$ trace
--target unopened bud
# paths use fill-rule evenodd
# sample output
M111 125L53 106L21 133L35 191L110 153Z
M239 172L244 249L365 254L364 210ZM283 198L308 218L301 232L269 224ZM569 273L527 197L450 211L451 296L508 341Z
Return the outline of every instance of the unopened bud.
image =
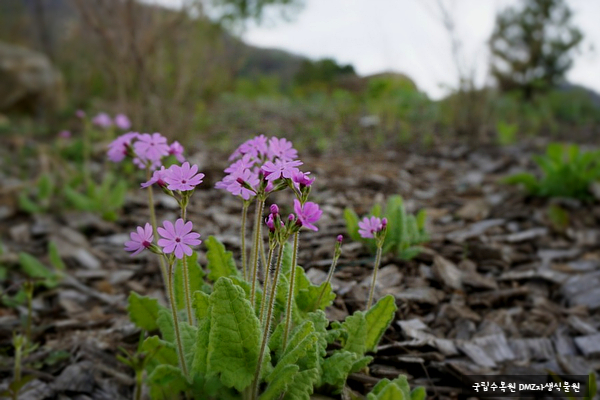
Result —
M383 218L382 221L382 230L386 229L387 228L387 224L388 222L387 218Z
M338 243L342 243L343 239L343 235L339 234L341 235L338 235L336 239Z
M279 212L279 208L276 204L272 204L270 207L270 212L273 214L278 214Z

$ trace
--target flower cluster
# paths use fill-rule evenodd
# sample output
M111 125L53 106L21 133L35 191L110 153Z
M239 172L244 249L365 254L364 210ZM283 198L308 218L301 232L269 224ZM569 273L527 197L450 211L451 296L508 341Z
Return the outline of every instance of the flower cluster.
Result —
M162 164L162 158L172 155L180 162L184 162L183 153L184 149L180 143L175 141L169 145L166 138L159 133L150 134L146 133L129 132L117 137L114 141L109 144L107 155L110 160L117 163L123 161L126 157L131 156L135 165L142 169L147 168L154 170L158 169Z
M92 123L97 126L101 128L106 129L111 128L113 125L120 129L125 131L130 129L132 125L130 119L126 115L122 114L118 114L112 119L107 113L101 112L92 118ZM78 110L76 114L79 118L85 117L85 113L81 110Z
M224 189L246 201L251 199L259 193L266 193L284 188L286 185L291 186L299 193L306 192L315 180L308 177L310 173L301 172L298 167L304 163L297 159L298 152L287 139L274 137L267 139L263 134L243 143L234 151L229 160L234 162L225 170L226 176L214 187Z
M157 241L158 247L153 243L154 236L152 226L147 222L144 227L138 226L135 232L130 233L131 240L125 243L125 250L131 252L132 256L138 254L146 248L158 254L172 254L178 259L182 259L184 255L191 256L192 252L191 246L201 245L200 234L192 231L194 224L190 221L185 222L180 218L174 224L169 221L164 221L162 227L158 227L157 231L161 238Z

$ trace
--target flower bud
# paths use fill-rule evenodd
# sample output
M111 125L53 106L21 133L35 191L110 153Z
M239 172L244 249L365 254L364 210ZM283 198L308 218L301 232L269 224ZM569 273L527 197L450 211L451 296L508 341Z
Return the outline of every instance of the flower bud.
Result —
M387 224L388 222L387 218L383 218L382 221L382 228L380 229L385 230L387 228Z
M279 209L277 205L275 204L273 204L270 206L270 210L271 214L277 214L279 213Z
M343 239L343 235L339 234L341 235L338 235L336 239L338 243L342 243Z

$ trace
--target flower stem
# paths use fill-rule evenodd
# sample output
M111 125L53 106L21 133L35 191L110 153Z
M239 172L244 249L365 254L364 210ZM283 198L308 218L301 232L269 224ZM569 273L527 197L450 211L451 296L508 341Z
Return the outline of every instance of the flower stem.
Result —
M283 255L283 243L281 243L278 252L278 256L277 265L275 270L269 298L269 304L267 310L266 321L264 326L263 335L256 372L255 373L253 387L253 400L258 397L259 382L261 369L264 356L270 333L270 329L273 309L279 275L281 267Z
M246 228L247 214L250 202L245 200L243 203L242 215L241 228L241 249L242 267L244 280L248 281L247 270L247 262L246 239Z
M374 266L373 278L370 290L369 297L366 309L367 312L370 309L372 304L374 291L378 269L381 261L382 247L382 243L378 244L377 249L376 258Z
M259 320L263 323L264 312L265 308L265 304L267 301L267 292L269 287L270 281L270 269L273 255L275 247L270 244L269 249L267 262L265 265L265 279L263 285L264 289L263 290L263 298L261 304L260 312L259 316Z
M152 225L154 238L158 239L156 214L155 210L152 185L147 187L148 199L148 203L151 222ZM168 283L167 282L167 268L165 264L164 260L161 256L159 259L159 263L164 284ZM146 169L147 180L151 180L151 172L149 166Z
M90 160L90 145L89 128L90 128L88 123L85 123L83 131L83 167L84 181L86 193L88 193L90 186L90 164L89 166Z
M135 389L134 400L141 400L142 392L143 371L143 369L139 369L141 370L136 371L136 380L135 378L136 384Z
M189 324L193 326L192 306L190 286L189 272L187 262L187 257L184 253L182 260L182 266L183 270L182 272L184 280L184 290L185 294L186 308L188 319ZM185 223L187 214L186 210L186 206L187 202L183 202L181 210L181 217Z
M251 297L250 301L254 308L255 305L255 293L257 281L258 267L259 249L261 238L261 226L262 216L265 199L257 195L256 204L254 234L255 234L252 254L253 260L253 271L251 289Z
M287 302L286 319L283 337L283 344L282 348L285 349L287 344L287 341L290 329L292 306L294 291L296 264L298 247L299 237L299 230L294 236L291 271L290 275L289 290Z
M331 285L331 283L332 277L334 272L339 258L338 256L334 256L334 257L331 264L325 284L314 306L315 311L319 306L327 288L328 284Z
M174 331L176 339L178 353L180 366L184 377L188 378L187 366L186 366L181 339L179 324L179 320L175 300L173 280L173 263L169 264L168 279L168 286L169 296L174 325Z

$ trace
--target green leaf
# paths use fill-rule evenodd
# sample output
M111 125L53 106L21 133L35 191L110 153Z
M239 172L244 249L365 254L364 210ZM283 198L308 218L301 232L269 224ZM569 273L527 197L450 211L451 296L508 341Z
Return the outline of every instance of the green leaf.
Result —
M186 391L189 385L178 368L171 365L159 365L154 370L147 378L147 382L150 387L150 391L152 399L170 399L177 398L179 393Z
M158 329L157 321L159 317L159 313L161 309L168 313L167 309L159 304L157 299L139 295L132 291L129 296L127 309L131 320L136 326L147 331L153 331Z
M37 195L40 200L45 200L50 198L52 194L53 190L53 185L49 174L43 174L40 178L37 185L38 192Z
M239 272L236 267L233 257L233 253L225 250L224 245L213 236L209 236L204 243L208 250L206 255L208 262L207 268L209 271L208 278L215 282L221 277L238 276Z
M362 239L358 232L359 227L358 226L359 218L355 211L350 208L346 208L344 211L344 218L346 223L346 227L348 234L352 240L357 241L361 241Z
M199 323L207 317L209 316L209 295L201 291L194 292L192 304L194 311L196 319Z
M539 189L538 181L532 174L526 173L518 173L509 176L503 179L502 178L502 182L508 184L520 184L524 186L527 191L533 194L537 193Z
M259 396L259 400L278 400L281 396L281 394L285 392L287 388L293 381L300 368L296 365L290 364L280 369L277 374L273 377L271 382L268 385L265 391Z
M214 284L214 290L209 299L211 312L211 323L208 348L208 372L219 374L224 387L234 387L240 392L251 384L258 362L261 337L260 323L251 304L245 297L243 289L233 284L230 279L222 277Z
M204 274L197 260L199 255L194 251L191 256L185 256L188 272L189 287L191 296L196 291L202 289L204 283L203 278ZM174 290L177 307L180 310L185 308L185 288L184 283L185 281L183 271L183 260L177 260L177 264L175 265L173 278L174 284Z
M323 310L332 303L336 296L331 289L331 285L324 281L319 287L312 284L306 275L305 269L297 265L296 270L296 279L294 300L301 312L305 314L313 311L319 309ZM325 289L324 293L319 303L317 303L322 292L324 287Z
M41 279L44 286L50 289L58 286L58 276L52 271L43 264L35 257L27 253L21 252L19 255L19 261L22 269L28 276L32 278Z
M345 321L341 324L347 336L342 341L344 350L355 353L362 356L366 352L367 348L366 342L368 331L365 315L363 311L357 311L352 315L347 317Z
M198 319L198 324L197 333L194 350L194 357L191 370L193 376L206 376L208 369L208 363L209 343L211 324L210 318L207 317L202 319ZM210 305L207 311L207 316L211 314Z
M266 377L267 382L272 381L275 375L279 373L287 365L295 364L298 360L306 355L310 349L316 345L318 338L315 332L313 323L310 321L305 321L300 327L296 328L280 359L270 375Z
M366 351L375 352L378 344L381 338L393 320L397 307L395 303L395 298L391 295L387 295L382 298L366 313L365 318L367 327L367 331L365 341L365 345Z
M158 317L156 321L158 327L161 333L163 340L169 343L173 344L175 343L175 339L174 324L172 314L165 308L163 308L158 311Z
M412 400L425 400L426 398L426 391L424 387L417 387L411 391L410 398Z
M48 249L50 261L53 267L58 270L63 271L66 269L64 262L63 262L58 250L57 245L53 241L49 241L48 244Z
M20 209L30 214L41 213L45 211L44 207L31 200L26 192L21 192L18 196L18 204Z
M94 211L94 204L92 200L84 195L76 191L68 186L63 187L63 192L67 200L77 209L83 211Z
M352 367L359 356L354 353L342 350L338 350L329 357L324 360L323 367L323 373L321 377L320 385L328 384L334 388L333 393L338 394L341 392Z

